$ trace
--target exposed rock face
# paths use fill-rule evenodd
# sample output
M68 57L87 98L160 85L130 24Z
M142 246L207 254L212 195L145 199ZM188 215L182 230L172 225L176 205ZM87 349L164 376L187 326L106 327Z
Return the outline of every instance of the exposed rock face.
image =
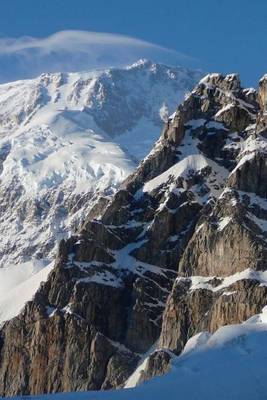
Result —
M220 289L220 279L207 278L199 284L200 288L194 287L191 278L178 278L174 285L172 292L168 300L164 314L161 334L159 343L160 347L167 348L178 354L182 351L188 339L197 333L205 330L213 332L223 325L243 322L260 311L266 304L267 288L262 286L260 281L251 279L241 280Z
M267 248L266 159L267 145L265 136L257 130L257 122L261 113L256 91L242 89L238 75L211 74L205 77L186 99L163 129L162 135L152 151L109 202L103 198L84 219L76 236L61 242L54 268L49 277L20 315L4 325L1 332L0 394L7 395L121 387L134 370L141 357L157 340L160 348L149 357L141 382L169 370L172 353L179 354L190 337L203 330L213 331L222 325L242 321L259 312L266 303L267 288L262 271L266 270Z
M267 111L267 75L266 75L260 80L259 89L259 101L260 107L262 111L262 113L266 113Z
M256 216L253 212L255 205L245 205L245 201L246 195L243 196L239 194L230 192L225 192L219 200L211 213L198 225L185 250L180 260L179 267L179 274L187 276L195 275L212 276L227 276L244 270L248 268L252 268L256 270L265 270L267 266L266 232L257 224ZM265 217L266 219L266 214L263 210Z
M171 352L163 349L162 350L158 350L154 351L148 359L145 368L141 372L140 377L138 383L139 384L152 378L156 376L158 376L162 375L166 373L170 370L171 366L171 362L172 356Z

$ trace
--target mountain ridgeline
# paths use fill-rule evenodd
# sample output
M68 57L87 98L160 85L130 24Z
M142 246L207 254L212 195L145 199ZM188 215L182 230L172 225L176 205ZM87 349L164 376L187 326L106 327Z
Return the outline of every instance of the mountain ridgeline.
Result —
M147 362L139 378L139 382L168 371L173 356L180 354L189 338L201 331L213 332L221 326L244 321L256 314L266 305L267 287L263 282L262 273L267 267L267 76L261 80L259 91L242 88L238 75L211 74L203 78L169 119L153 149L126 180L112 198L101 197L83 220L79 231L68 239L60 242L53 270L32 299L18 316L3 325L0 334L0 394L5 396L83 390L94 390L124 387L147 352Z

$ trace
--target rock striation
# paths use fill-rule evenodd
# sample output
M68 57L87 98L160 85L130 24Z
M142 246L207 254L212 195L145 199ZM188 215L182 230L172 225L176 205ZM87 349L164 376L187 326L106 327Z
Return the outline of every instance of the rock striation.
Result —
M267 200L267 147L263 104L255 90L242 88L238 75L210 74L201 80L164 126L161 136L151 152L125 181L112 199L102 199L83 220L76 234L60 243L53 272L20 314L3 325L0 335L0 394L5 396L81 390L96 390L122 387L134 371L145 354L157 343L157 350L148 357L146 366L140 376L140 382L168 371L173 354L179 354L191 336L204 330L212 332L222 325L243 321L260 312L267 300Z

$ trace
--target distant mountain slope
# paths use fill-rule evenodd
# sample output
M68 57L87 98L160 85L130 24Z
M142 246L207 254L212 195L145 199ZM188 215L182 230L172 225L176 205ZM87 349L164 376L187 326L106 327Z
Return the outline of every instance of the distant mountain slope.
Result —
M57 241L67 235L68 231L75 228L80 218L80 210L89 210L100 193L111 194L133 169L138 161L148 152L159 135L161 124L160 110L165 102L170 112L174 111L176 104L181 101L186 91L192 88L200 76L200 72L190 71L180 67L168 67L145 60L141 60L125 69L112 69L68 74L64 73L44 74L37 78L0 85L0 201L1 205L0 214L0 267L38 259L45 265L54 253ZM40 262L36 261L36 269L40 267Z

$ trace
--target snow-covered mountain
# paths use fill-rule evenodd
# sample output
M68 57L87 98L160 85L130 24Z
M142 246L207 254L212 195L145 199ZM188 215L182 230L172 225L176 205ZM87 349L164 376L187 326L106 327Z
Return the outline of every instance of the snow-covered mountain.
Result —
M57 241L75 229L81 218L80 209L89 210L100 194L111 194L133 169L138 161L146 155L159 135L162 122L168 112L173 112L176 106L183 98L185 93L193 87L201 73L178 67L170 67L145 60L141 60L132 65L121 69L98 70L80 73L64 73L44 74L37 78L0 85L0 178L1 182L0 195L0 230L1 234L0 249L0 266L5 267L15 264L31 261L32 267L27 266L28 276L48 262L54 253Z
M77 398L162 398L162 390L168 398L180 398L265 399L267 390L265 382L266 340L267 260L267 76L259 82L259 90L242 88L238 74L223 75L218 73L206 75L192 90L168 119L166 101L157 111L166 122L160 137L150 152L116 190L117 179L110 185L97 186L104 172L95 183L97 190L87 187L88 198L80 201L77 210L80 227L67 239L61 240L54 261L45 267L37 266L39 272L25 281L20 278L21 265L1 270L9 278L14 272L17 286L11 291L6 284L0 308L1 318L6 321L0 327L0 394L4 396L129 388L106 394L92 393L77 394ZM46 197L51 188L49 168L55 171L55 161L45 164L48 172L35 178L33 172L42 171L44 157L36 160L37 168L26 162L37 189L31 184L32 197L36 199L43 189ZM93 123L103 139L109 137L113 145L117 144L125 158L134 164L130 146L123 151L118 140L130 134L106 133L86 109L86 117ZM31 222L42 214L42 207L20 209ZM65 175L56 162L59 171L54 189ZM58 394L59 398L75 398L76 394ZM23 270L32 270L32 262L25 262ZM81 196L73 181L72 195ZM74 144L74 135L72 129L68 144ZM53 210L54 221L61 220ZM63 137L69 130L60 128ZM83 165L78 164L76 171L83 170ZM9 207L17 203L11 198ZM68 157L61 156L68 166ZM113 193L105 198L101 193ZM156 126L151 113L152 125Z
M131 392L131 396L150 398L155 388L158 396L162 381L167 393L173 395L175 386L184 394L189 393L194 399L196 386L207 397L223 379L222 393L230 392L233 399L243 398L243 386L237 385L228 372L228 365L235 364L236 380L240 374L246 381L251 372L245 362L257 365L259 369L252 383L260 400L266 389L261 387L263 359L257 341L266 344L267 255L267 151L266 76L260 81L259 91L243 88L238 75L209 74L201 80L167 121L160 137L149 154L110 198L100 198L89 213L84 209L81 226L70 238L61 241L54 263L39 272L45 280L34 295L17 316L3 324L0 330L0 394L6 396L47 393L128 388L164 374L169 374ZM5 310L17 303L18 298L26 302L25 290L29 287L36 289L36 279L22 283L6 302ZM126 396L125 392L117 392L115 396ZM212 374L213 382L207 381Z

